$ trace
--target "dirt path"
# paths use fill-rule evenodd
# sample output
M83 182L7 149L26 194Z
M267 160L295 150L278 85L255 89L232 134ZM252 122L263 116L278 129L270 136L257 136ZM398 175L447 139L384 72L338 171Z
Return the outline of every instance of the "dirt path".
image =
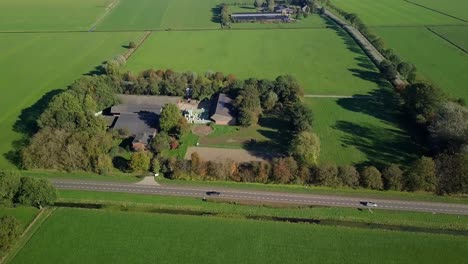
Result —
M254 152L243 149L216 148L212 147L189 147L185 155L185 159L190 159L192 153L197 152L203 160L208 161L216 161L231 160L236 162L259 161L264 161L274 157L274 153L258 152L254 153Z
M93 32L97 26L115 7L119 4L119 0L113 0L106 8L104 14L102 14L90 28L88 31L89 32Z

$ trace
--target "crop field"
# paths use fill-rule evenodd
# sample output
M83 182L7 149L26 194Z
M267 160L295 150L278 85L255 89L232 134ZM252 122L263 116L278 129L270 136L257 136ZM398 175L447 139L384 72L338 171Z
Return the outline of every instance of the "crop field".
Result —
M0 80L0 88L3 93L0 99L0 126L3 130L0 134L0 168L12 168L13 165L6 160L4 155L12 149L13 141L20 139L20 133L30 132L31 122L35 119L38 112L44 106L37 100L49 98L59 90L64 88L83 74L90 72L104 61L124 51L123 45L127 44L131 40L135 40L142 34L137 32L130 33L71 33L49 34L43 33L39 34L33 33L22 34L4 33L0 34L0 69L2 73ZM19 126L14 123L20 120ZM23 115L19 116L24 109Z
M43 0L39 1L35 0L0 0L0 31L53 31L58 30L62 31L67 30L88 30L95 21L104 13L106 8L113 0Z
M404 164L410 162L412 159L417 158L421 147L417 143L412 141L408 133L397 125L397 114L384 109L391 109L390 103L385 103L381 101L384 94L376 94L374 98L358 99L339 99L317 98L308 98L304 101L312 110L314 114L314 129L321 141L321 146L320 161L341 164L359 163L369 161L379 164L386 163L395 163Z
M127 68L137 72L150 68L168 68L179 71L194 71L202 74L209 70L235 74L239 78L275 78L279 75L290 74L296 77L304 87L307 94L318 94L351 95L358 93L366 93L379 87L377 69L348 36L338 34L332 29L299 29L295 30L265 30L243 31L163 32L157 32L153 34L128 62Z
M468 25L466 26L439 26L431 27L430 29L434 31L441 36L454 44L462 49L466 52L468 53Z
M415 28L376 28L377 33L384 38L386 43L396 51L403 59L415 63L420 73L424 74L424 78L428 79L442 88L451 97L468 99L468 92L465 87L468 82L468 74L465 73L468 68L468 54L467 54L425 28ZM460 38L466 39L464 36Z
M454 16L461 19L468 20L468 1L462 0L442 0L444 1L438 0L409 0L412 2L423 6L449 15Z
M73 209L58 209L49 218L10 263L60 263L65 261L69 263L146 263L150 262L165 263L243 263L303 263L305 259L317 261L317 263L360 263L364 262L395 263L462 263L466 258L466 238L462 237L382 231L362 229L317 226L313 225L190 216L113 212Z
M348 12L358 14L363 21L370 26L400 26L409 25L413 26L434 25L445 25L464 24L464 22L448 16L415 5L403 0L381 0L377 1L373 0L331 0L332 3Z

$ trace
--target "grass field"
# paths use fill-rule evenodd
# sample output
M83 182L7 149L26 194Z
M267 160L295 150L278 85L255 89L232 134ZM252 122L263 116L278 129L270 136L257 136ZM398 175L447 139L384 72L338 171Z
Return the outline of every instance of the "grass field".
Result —
M386 26L390 25L397 26L412 25L410 26L421 25L442 25L465 24L464 22L436 12L420 7L403 0L381 0L377 1L373 0L331 0L332 3L348 12L358 14L363 21L370 26Z
M376 68L348 36L330 29L299 29L292 30L217 31L191 32L158 32L153 34L129 61L126 68L136 71L144 70L152 67L157 68L169 68L179 71L190 70L203 73L209 70L235 74L240 78L254 77L259 78L274 78L282 74L293 74L305 88L306 93L315 94L351 95L357 93L367 93L379 86Z
M376 28L377 33L384 39L388 46L393 48L403 59L413 62L417 67L419 72L423 74L425 78L430 80L441 87L448 95L457 98L463 98L468 101L468 92L465 87L468 82L468 74L465 73L468 68L468 55L451 44L425 28ZM465 41L466 36L458 36Z
M462 237L394 232L297 224L204 217L114 212L72 209L58 209L49 218L10 263L60 263L66 259L66 263L146 263L150 262L165 263L219 263L222 259L222 263L304 263L304 260L313 260L319 263L360 263L364 262L395 263L462 263L466 258L466 238Z
M397 113L392 112L391 102L385 102L391 93L383 93L384 88L380 92L376 92L373 98L361 99L342 99L308 98L304 101L312 110L314 114L314 130L318 135L321 141L320 161L341 164L359 163L369 161L379 164L386 163L395 163L404 164L419 156L420 147L410 137L407 132L398 126Z
M122 204L126 205L124 210L153 212L155 209L168 210L176 210L188 212L200 212L216 214L221 216L242 218L252 216L277 217L283 217L328 220L348 221L360 223L367 223L429 228L460 230L468 230L468 216L463 216L414 212L379 210L373 210L372 213L366 210L359 210L355 208L325 207L314 206L312 207L298 207L292 206L288 207L280 206L276 207L271 205L237 204L218 202L214 200L209 202L205 202L198 198L144 195L140 194L116 193L107 193L87 191L59 190L59 202L84 203L95 203L104 204L108 210L123 210Z
M462 0L442 0L444 1L438 0L410 0L411 2L439 11L461 19L468 20L468 1Z
M114 0L82 0L78 1L70 0L43 0L39 1L35 0L0 0L0 31L53 31L57 30L61 31L72 30L88 30L91 26L105 11L105 8Z
M64 88L83 74L90 72L104 61L124 51L123 45L127 44L130 40L135 40L142 34L137 32L129 33L85 33L35 34L0 34L0 69L2 73L0 80L0 86L3 93L0 99L0 126L3 130L0 134L0 168L10 168L14 167L3 156L12 149L13 141L20 139L22 132L30 132L28 125L37 117L38 112L44 105L58 90ZM21 118L21 126L15 126L15 122ZM42 96L42 101L38 101Z
M442 35L445 38L451 42L452 42L457 46L463 49L468 53L468 25L466 26L439 26L429 27L438 34Z
M6 215L15 217L21 224L23 228L24 230L34 218L37 214L39 212L37 208L31 207L15 207L11 208L7 207L0 207L0 216L4 216Z

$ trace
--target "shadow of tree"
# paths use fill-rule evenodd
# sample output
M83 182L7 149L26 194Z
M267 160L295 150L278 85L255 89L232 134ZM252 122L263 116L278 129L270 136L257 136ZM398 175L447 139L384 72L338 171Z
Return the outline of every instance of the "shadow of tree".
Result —
M212 14L211 22L217 23L221 23L220 16L222 7L221 5L217 5L217 6L212 8L211 10Z
M351 146L355 147L365 154L367 158L373 165L382 166L386 165L390 163L407 164L419 157L418 153L419 145L410 139L410 137L404 132L397 129L391 129L379 127L372 125L366 125L358 124L346 121L338 121L333 128L341 131L345 133L345 135L341 140L344 146Z

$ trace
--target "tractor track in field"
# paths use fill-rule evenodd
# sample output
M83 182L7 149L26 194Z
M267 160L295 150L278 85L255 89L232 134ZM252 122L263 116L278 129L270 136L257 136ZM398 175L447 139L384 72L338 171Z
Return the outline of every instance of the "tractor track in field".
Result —
M463 22L468 23L468 21L458 17L448 14L432 8L416 3L408 0L404 0L404 1L409 3L420 7L437 13L447 16L452 18Z
M429 27L426 27L426 29L430 31L432 33L439 37L445 41L449 43L466 54L468 54L468 51L462 47L452 41L436 31Z

